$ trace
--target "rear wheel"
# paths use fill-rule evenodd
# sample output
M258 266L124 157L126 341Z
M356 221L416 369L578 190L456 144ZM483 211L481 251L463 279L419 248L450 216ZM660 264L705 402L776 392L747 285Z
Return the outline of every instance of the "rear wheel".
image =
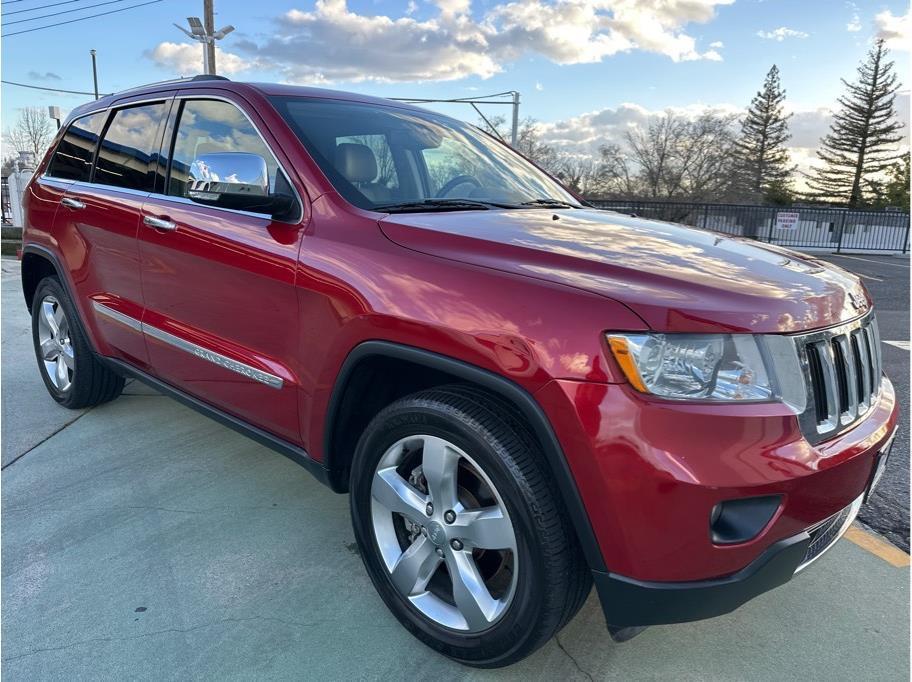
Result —
M383 600L405 627L429 646L460 662L483 667L503 666L521 659L549 640L577 611L589 589L589 574L549 479L542 456L523 424L490 397L469 387L454 386L425 391L398 401L380 412L361 436L353 464L351 502L355 532L366 567Z
M38 283L32 305L32 328L34 348L42 378L49 393L61 405L73 409L88 407L111 400L120 395L124 385L124 380L98 361L92 352L73 305L66 292L55 277L47 277Z

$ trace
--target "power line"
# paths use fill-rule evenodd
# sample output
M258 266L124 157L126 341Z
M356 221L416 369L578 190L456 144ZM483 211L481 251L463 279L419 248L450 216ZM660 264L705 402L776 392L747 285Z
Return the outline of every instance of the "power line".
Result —
M80 91L52 88L21 83L5 80L1 81L4 84L27 88L31 89L62 93L72 94L89 95L94 96L95 92Z
M31 8L5 12L4 15L7 16L23 13L31 12L61 5L85 1L83 0L64 0L66 1ZM3 4L8 4L4 2Z
M58 11L54 13L5 22L5 25L10 25L47 18L53 17L64 14L76 12L80 12L97 7L123 2L125 0L108 0L108 1L80 7L73 9Z
M149 1L96 14L38 27L7 33L0 34L0 37L6 37L23 34L77 22L124 11L131 9L162 2L164 0L149 0Z

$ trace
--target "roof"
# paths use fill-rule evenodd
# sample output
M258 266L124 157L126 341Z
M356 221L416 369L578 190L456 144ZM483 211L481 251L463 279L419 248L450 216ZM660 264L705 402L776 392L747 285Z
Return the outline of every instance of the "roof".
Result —
M194 77L162 81L142 85L105 96L96 101L88 103L74 109L69 118L108 106L128 96L141 95L146 92L153 92L163 90L181 90L211 88L223 89L242 93L246 89L253 89L268 97L276 96L330 99L373 104L420 110L418 107L402 102L350 92L305 86L269 83L233 81L221 76L199 75Z

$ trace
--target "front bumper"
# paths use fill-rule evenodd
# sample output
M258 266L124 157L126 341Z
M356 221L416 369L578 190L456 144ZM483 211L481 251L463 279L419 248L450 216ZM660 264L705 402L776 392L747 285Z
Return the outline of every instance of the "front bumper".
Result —
M862 498L860 497L842 511L813 528L792 537L776 542L745 568L732 575L713 580L668 583L640 581L606 572L592 571L593 578L608 623L616 628L678 623L711 618L729 613L755 597L787 582L821 556L842 537L856 517L861 506Z
M885 377L878 401L854 428L822 443L810 444L802 435L795 415L780 405L671 405L666 401L649 400L626 386L556 380L535 394L558 433L605 561L592 574L609 624L622 627L690 621L728 613L758 594L785 583L821 552L814 535L828 521L845 512L853 519L871 479L878 453L890 443L898 413L893 387ZM708 522L716 503L773 494L782 499L778 509L763 529L748 541L724 545L714 543ZM848 526L850 520L823 543L828 549Z

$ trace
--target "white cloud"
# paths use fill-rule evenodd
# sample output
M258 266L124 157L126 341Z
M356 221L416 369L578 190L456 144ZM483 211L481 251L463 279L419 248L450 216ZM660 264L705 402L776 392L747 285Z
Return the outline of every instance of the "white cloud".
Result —
M418 9L418 6L415 0L409 0L406 7L405 14L409 16L413 15Z
M786 27L780 27L772 31L758 31L756 35L762 38L782 42L787 38L796 38L803 39L809 37L808 33Z
M542 83L538 82L536 82L534 87L536 91L543 91L544 89L544 87Z
M850 32L857 32L862 29L862 25L860 17L856 11L846 26L846 30Z
M202 47L198 44L164 42L159 44L153 49L146 52L146 56L154 61L157 65L170 70L182 76L198 74L203 72L202 53ZM216 62L219 73L230 75L254 68L258 65L256 60L249 61L234 53L226 52L216 45Z
M877 29L877 37L884 39L889 48L901 51L909 51L912 40L912 19L908 10L905 15L897 16L890 11L886 10L875 15L875 25Z
M715 41L711 43L710 42L709 47L712 48L716 49L720 49L724 48L724 43L721 41Z
M510 0L492 5L479 14L471 12L471 0L432 0L437 14L421 21L412 16L417 5L410 3L402 16L372 15L350 9L346 0L317 0L312 10L293 9L274 19L274 30L254 40L235 40L232 50L249 56L249 62L279 73L290 82L452 80L472 76L487 78L502 71L506 64L531 56L540 56L559 64L594 63L621 52L640 50L664 55L673 61L722 60L716 49L701 50L686 28L689 24L712 21L717 7L730 4L735 0ZM189 64L189 56L178 56L173 43L162 43L149 53L151 58L166 68Z

